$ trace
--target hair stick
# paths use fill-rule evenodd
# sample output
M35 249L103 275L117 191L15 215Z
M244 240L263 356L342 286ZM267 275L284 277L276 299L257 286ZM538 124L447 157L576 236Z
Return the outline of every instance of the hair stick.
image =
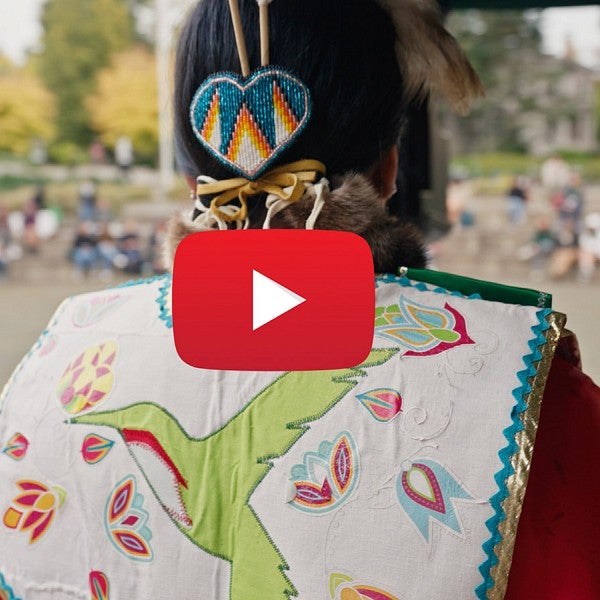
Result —
M257 0L259 5L260 23L261 62L261 66L266 66L270 63L269 42L269 6L270 0Z
M247 77L250 73L250 68L247 50L239 8L238 0L229 0L229 3L234 30L236 41L241 66L242 76Z

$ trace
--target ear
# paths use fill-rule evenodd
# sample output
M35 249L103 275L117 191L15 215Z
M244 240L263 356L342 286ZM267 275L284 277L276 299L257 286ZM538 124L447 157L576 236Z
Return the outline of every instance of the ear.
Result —
M398 170L398 149L395 144L382 153L378 161L369 171L366 175L380 195L383 200L387 201L396 191L396 182Z
M191 175L185 174L185 179L190 189L193 193L196 193L196 188L197 184L196 179L195 177Z

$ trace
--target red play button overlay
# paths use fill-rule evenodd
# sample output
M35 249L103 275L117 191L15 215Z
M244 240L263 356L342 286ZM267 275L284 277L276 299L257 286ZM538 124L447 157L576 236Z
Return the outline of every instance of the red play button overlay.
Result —
M278 317L306 301L306 299L298 295L257 271L253 270L253 302L252 306L253 316L253 331L254 331Z
M195 367L220 370L280 371L346 368L359 364L367 357L372 345L374 321L374 277L372 256L368 244L359 236L345 232L292 230L205 231L185 238L178 247L173 274L173 324L176 349L182 360Z

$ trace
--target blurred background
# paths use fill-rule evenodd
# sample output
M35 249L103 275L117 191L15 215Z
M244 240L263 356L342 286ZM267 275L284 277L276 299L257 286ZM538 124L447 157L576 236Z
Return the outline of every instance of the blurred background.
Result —
M174 39L192 0L0 0L0 387L66 296L164 272L160 251L167 217L190 202L184 180L175 170L170 103ZM554 295L554 307L568 314L570 326L579 334L585 370L600 381L600 271L600 6L533 7L527 2L495 2L444 1L448 26L465 49L486 85L487 94L466 118L454 116L434 98L416 108L401 144L402 167L398 196L391 201L391 210L418 223L427 238L433 268L547 291Z

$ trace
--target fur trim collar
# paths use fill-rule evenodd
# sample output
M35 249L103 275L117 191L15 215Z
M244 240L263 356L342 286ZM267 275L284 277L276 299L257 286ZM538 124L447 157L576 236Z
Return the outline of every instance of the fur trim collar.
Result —
M324 206L315 224L315 229L336 230L352 232L362 236L369 244L373 254L375 271L379 273L396 273L401 266L421 268L426 264L425 254L419 232L413 225L403 223L397 218L388 214L385 204L367 178L358 174L350 174L333 182L334 188L326 199ZM314 204L314 194L307 193L298 201L275 215L271 223L271 228L303 229ZM166 263L171 269L177 245L186 237L200 231L190 219L189 212L176 215L170 221L164 250Z

